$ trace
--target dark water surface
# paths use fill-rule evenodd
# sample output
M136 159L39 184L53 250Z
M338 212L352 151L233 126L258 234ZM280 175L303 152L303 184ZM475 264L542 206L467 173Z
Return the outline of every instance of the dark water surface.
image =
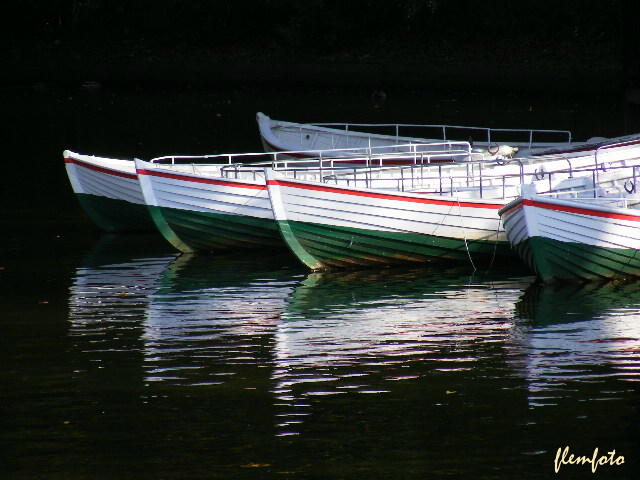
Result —
M578 137L625 134L624 111L613 99L534 98L518 95L391 92L385 105L372 105L370 92L258 92L247 88L226 92L109 91L86 92L77 87L40 86L1 93L11 121L5 151L13 172L3 180L4 207L0 269L0 419L0 478L149 479L323 478L457 479L638 478L640 453L640 286L636 283L551 287L536 285L529 273L496 266L491 272L473 273L469 266L310 274L285 251L234 253L209 256L179 255L155 235L113 236L99 234L80 212L66 180L61 154L65 147L84 153L148 157L161 154L260 150L253 116L258 109L278 118L306 121L394 121L572 129ZM563 465L556 475L553 462L559 446L591 458L595 449L624 456L625 464L599 466L594 476L589 465Z

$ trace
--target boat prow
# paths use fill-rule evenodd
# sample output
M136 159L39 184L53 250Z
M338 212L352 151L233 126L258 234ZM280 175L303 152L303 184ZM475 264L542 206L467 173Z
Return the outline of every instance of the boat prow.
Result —
M153 231L154 227L147 212L132 160L102 157L82 154L64 149L63 156L68 177L74 192L85 212L98 227L105 231L113 233L120 232L132 232Z

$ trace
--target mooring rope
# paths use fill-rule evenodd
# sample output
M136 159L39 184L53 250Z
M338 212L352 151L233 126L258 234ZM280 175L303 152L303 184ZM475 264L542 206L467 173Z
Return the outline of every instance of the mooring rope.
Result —
M468 257L473 268L473 269L474 274L477 270L477 269L473 261L468 245L466 234L466 229L467 228L463 227L463 235L465 246L467 253ZM456 196L457 204L458 202L460 221L462 225L462 216L463 218L462 211L459 196Z
M487 268L486 272L490 271L494 263L496 256L497 249L498 243L498 237L502 220L501 216L499 219L498 225L496 231L494 245L493 254L490 262Z

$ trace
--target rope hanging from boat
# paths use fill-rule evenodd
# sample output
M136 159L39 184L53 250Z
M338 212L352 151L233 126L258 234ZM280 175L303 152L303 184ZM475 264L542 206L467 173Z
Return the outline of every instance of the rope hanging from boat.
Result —
M502 222L502 218L500 217L496 231L495 238L494 247L492 257L486 270L487 274L490 271L494 263L496 255L498 244L498 236L500 231L500 227Z
M464 242L467 254L473 269L473 273L474 273L478 270L477 269L474 263L469 249L467 240L466 235L466 230L463 226L463 234ZM457 196L456 199L459 209L459 215L461 223L462 223L462 218L463 218L461 206L459 199L459 196Z

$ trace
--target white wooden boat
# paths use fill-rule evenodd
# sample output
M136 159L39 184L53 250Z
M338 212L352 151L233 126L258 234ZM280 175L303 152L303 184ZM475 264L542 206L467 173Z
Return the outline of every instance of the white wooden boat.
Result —
M342 149L337 157L331 157L326 150L321 161L315 155L308 159L261 162L254 163L256 159L279 159L278 153L264 154L235 154L200 157L160 157L148 162L136 159L136 170L145 201L154 222L164 237L175 247L184 252L238 248L269 247L284 247L275 223L264 176L264 165L288 172L297 178L318 179L327 173L349 171L355 171L354 178L364 178L367 174L361 172L379 169L385 162L411 158L413 162L426 162L445 156L449 159L456 156L466 159L470 154L470 145L465 142L446 142L450 149L443 153L443 144L438 144L439 149L431 155L416 145L407 145L405 151L394 148L388 153L384 153L385 147L374 149L372 153L355 155L353 151L347 156ZM219 163L179 163L186 162L216 161Z
M509 129L447 125L332 123L296 123L272 119L260 111L256 116L262 143L265 151L308 150L351 148L364 148L396 144L442 142L450 140L457 141L471 141L478 153L501 154L508 156L515 154L523 156L537 149L545 150L567 148L572 145L571 131L560 130Z
M404 192L364 187L336 186L325 183L290 179L276 171L267 170L267 181L272 208L283 238L296 257L313 271L339 268L380 266L398 263L423 263L446 260L468 261L470 257L477 260L480 255L486 258L512 256L500 227L497 212L504 202L498 199L488 200L479 198L461 199L457 197Z
M90 218L102 229L109 232L154 231L155 227L148 214L145 204L143 194L138 181L133 160L109 158L91 155L87 155L65 150L63 156L69 180L81 205ZM239 162L274 162L278 164L280 160L294 157L300 159L309 158L312 165L318 165L319 158L325 164L330 165L337 152L325 151L311 151L309 152L282 152L217 155L166 157L159 157L151 162L192 162L228 164ZM364 149L341 149L340 153L342 157L351 156L351 160L344 159L341 161L358 166L364 166L374 162L403 163L414 163L418 161L425 161L425 155L416 156L421 147L417 145L405 146L397 145L392 148L386 146ZM460 158L459 153L465 142L441 142L439 149L449 151L453 156L439 159L449 161ZM377 152L384 153L385 161L377 156ZM465 149L471 159L470 148L467 143ZM410 156L402 155L409 150ZM322 157L328 157L326 161Z
M312 270L372 266L400 263L452 260L470 262L474 268L483 268L495 262L506 262L515 255L509 246L497 212L501 207L519 194L521 183L531 183L542 191L557 189L569 190L582 187L591 171L580 170L587 165L607 169L615 165L639 164L636 147L624 146L635 150L627 153L632 159L605 161L606 155L619 156L612 150L600 156L592 155L570 158L515 159L507 163L483 162L434 166L407 166L403 174L385 177L383 169L363 179L347 174L325 175L320 181L292 178L282 171L266 170L267 182L274 216L284 239L295 255Z
M68 176L74 192L86 213L102 229L109 232L155 231L156 227L149 214L137 175L134 160L109 158L80 154L65 149L63 156ZM204 162L220 162L219 166L210 166L218 171L220 166L232 163L236 157L232 155L222 155L208 156L196 157L161 157L150 162L165 161L175 162L178 158L187 161L191 158ZM241 157L245 160L253 157L264 160L259 153ZM273 155L267 155L267 158L278 158Z
M148 215L143 196L138 183L133 160L109 158L79 154L65 149L63 156L68 177L74 192L85 212L100 228L108 232L141 231L150 231L155 228Z
M136 168L143 194L151 217L162 234L174 247L183 252L257 246L280 246L281 242L273 218L266 187L262 178L229 179L221 177L220 166L189 166L185 169L136 160Z
M510 243L523 260L535 271L539 278L545 282L562 281L583 281L630 277L640 277L640 198L636 192L636 185L640 175L640 169L636 166L617 169L597 170L582 188L571 192L554 191L544 195L537 193L534 186L523 186L521 195L499 211Z
M640 133L608 138L602 137L593 137L584 141L575 142L570 131L561 130L495 128L449 125L338 123L297 123L273 119L259 111L256 117L263 147L267 151L319 149L360 148L395 144L441 142L449 140L458 141L471 141L475 152L508 157L523 157L549 155L580 156L594 154L596 150L615 148L624 142L629 145L640 144Z

